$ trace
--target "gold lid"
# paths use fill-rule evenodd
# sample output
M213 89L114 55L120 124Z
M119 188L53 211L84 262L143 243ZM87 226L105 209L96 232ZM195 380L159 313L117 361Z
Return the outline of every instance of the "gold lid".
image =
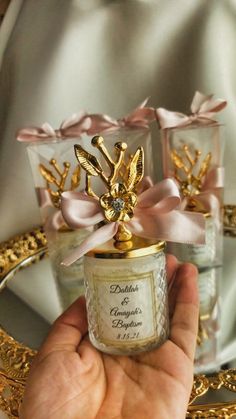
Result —
M149 255L157 253L165 248L165 241L159 241L132 236L131 240L122 242L111 240L87 253L86 256L90 257L108 259L128 259L140 257Z

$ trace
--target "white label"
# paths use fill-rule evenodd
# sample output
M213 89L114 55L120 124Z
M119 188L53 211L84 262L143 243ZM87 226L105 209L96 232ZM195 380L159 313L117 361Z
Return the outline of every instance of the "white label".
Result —
M156 312L154 294L154 283L153 272L149 272L144 274L130 277L112 278L106 278L95 275L93 276L95 289L97 314L98 328L99 339L105 343L119 343L119 345L135 342L136 343L144 343L156 339Z

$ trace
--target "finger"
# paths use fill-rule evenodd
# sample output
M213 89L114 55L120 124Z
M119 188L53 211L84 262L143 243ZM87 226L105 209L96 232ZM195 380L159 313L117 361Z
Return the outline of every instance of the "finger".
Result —
M178 269L172 290L172 303L174 306L174 312L170 327L170 340L183 350L186 355L192 360L194 359L195 348L198 330L199 302L197 280L198 272L196 266L189 264L182 264Z
M86 334L88 330L85 299L84 297L80 297L56 320L51 329L38 354L37 360L40 360L46 356L50 353L56 350L72 351L76 351L79 344L81 340Z
M168 287L170 283L171 284L172 281L179 264L179 263L176 257L170 254L166 254L166 263L167 277Z
M174 315L170 325L170 340L182 350L190 358L192 363L194 356L198 327L198 300L197 277L197 270L195 266L190 264L181 264L178 268L175 277L174 286L172 290L172 303L174 307ZM167 352L167 348L166 344L171 342L168 341L160 347L149 352L138 355L133 358L154 367L160 366L160 361L163 369L165 364L163 354ZM173 347L168 346L168 351L171 351L173 356Z

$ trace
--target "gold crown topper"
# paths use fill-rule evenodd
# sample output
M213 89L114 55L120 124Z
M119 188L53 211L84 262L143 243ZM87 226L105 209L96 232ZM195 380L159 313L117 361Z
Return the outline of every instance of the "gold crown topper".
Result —
M47 188L51 197L54 207L60 208L61 194L66 190L75 190L79 186L80 180L80 168L78 165L73 172L70 179L70 187L66 187L66 182L69 176L69 172L71 166L69 162L63 162L64 169L62 171L54 158L49 161L49 163L53 168L53 170L49 170L42 164L39 165L39 170L43 178L45 179Z
M75 153L79 163L86 173L86 193L91 196L98 198L102 209L103 207L105 219L110 222L127 222L134 216L134 209L137 203L137 187L144 175L144 152L142 147L139 147L133 156L129 156L128 163L125 162L125 153L127 149L127 144L123 142L117 142L114 147L116 156L113 160L104 144L104 139L100 136L94 136L91 143L94 147L98 149L104 158L109 170L109 173L102 168L101 164L96 157L86 151L79 145L75 145ZM91 177L98 177L99 176L107 188L108 192L99 197L93 191L91 185ZM118 241L128 241L133 236L128 229L122 224L120 224L118 232L114 238Z
M206 156L197 170L196 166L199 162L201 154L202 154L200 150L195 150L193 154L190 151L188 145L184 144L182 149L178 153L174 148L171 152L171 157L174 167L174 175L180 186L183 196L191 198L199 194L202 188L203 179L209 169L211 161L212 156L210 151ZM195 174L193 173L195 170Z

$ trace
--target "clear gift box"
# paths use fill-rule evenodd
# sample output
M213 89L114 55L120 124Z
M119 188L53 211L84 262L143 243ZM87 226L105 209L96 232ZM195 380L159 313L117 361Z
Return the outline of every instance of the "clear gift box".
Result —
M81 186L80 172L74 154L74 144L83 141L76 139L68 139L64 140L56 139L52 139L48 141L31 143L27 148L33 175L34 182L44 228L47 239L49 255L53 272L56 279L63 309L68 306L80 295L84 293L83 282L83 269L82 260L77 261L74 265L67 269L61 265L62 260L77 246L78 246L88 233L87 229L73 230L67 226L63 219L60 209L60 196L63 191L68 190L72 190L77 191L81 190Z
M162 146L163 154L162 156L164 177L171 177L175 179L183 199L182 209L199 212L205 214L206 224L206 245L179 244L174 244L170 246L170 251L174 254L182 261L195 263L200 268L222 265L222 218L223 196L223 169L222 165L224 148L224 126L217 123L205 124L198 124L192 124L184 127L172 128L162 130Z

